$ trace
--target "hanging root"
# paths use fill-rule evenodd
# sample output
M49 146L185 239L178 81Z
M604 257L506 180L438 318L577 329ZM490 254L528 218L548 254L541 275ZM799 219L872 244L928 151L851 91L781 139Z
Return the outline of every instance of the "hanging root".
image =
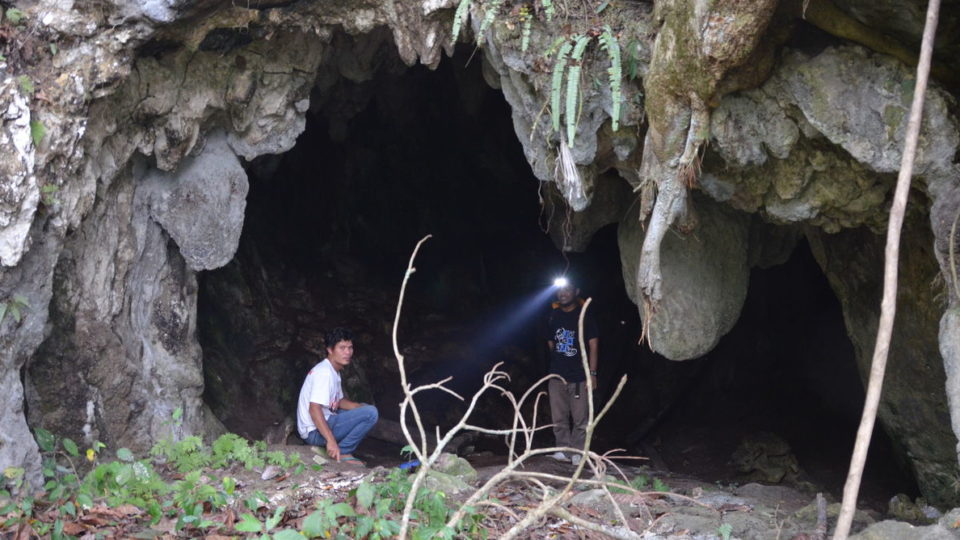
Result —
M955 256L956 246L956 234L958 223L960 220L960 211L959 209L952 223L949 236L949 245L948 249L949 259L949 264L951 272L953 291L954 296L960 299L960 288L958 288L958 274Z

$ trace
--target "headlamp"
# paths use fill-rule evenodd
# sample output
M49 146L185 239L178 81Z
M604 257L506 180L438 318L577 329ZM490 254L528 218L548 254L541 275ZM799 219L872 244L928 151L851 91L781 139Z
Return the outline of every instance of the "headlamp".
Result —
M565 277L562 276L555 278L553 283L554 287L559 288L563 288L568 286L569 284L569 280Z

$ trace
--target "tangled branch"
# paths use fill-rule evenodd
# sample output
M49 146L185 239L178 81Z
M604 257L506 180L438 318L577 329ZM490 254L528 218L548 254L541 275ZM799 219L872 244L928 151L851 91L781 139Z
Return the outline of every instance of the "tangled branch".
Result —
M588 298L580 312L579 329L582 367L586 376L588 403L588 419L584 448L556 447L534 449L534 434L553 425L538 426L536 421L541 401L546 394L542 387L558 375L547 375L538 380L518 398L503 385L511 379L501 368L502 363L497 363L484 376L482 385L471 398L460 420L442 436L437 430L437 442L433 452L428 452L425 429L415 399L417 393L430 389L444 391L464 401L462 396L446 387L451 378L413 388L408 381L404 360L397 343L397 330L407 285L413 273L416 255L429 235L419 241L412 254L402 283L393 329L393 347L398 364L404 398L401 404L400 424L405 437L421 463L407 496L398 537L405 540L408 536L414 504L421 486L448 443L460 432L465 431L504 436L508 451L508 463L469 496L451 516L445 526L450 530L456 530L473 505L501 506L486 499L496 487L509 480L521 479L535 483L543 493L541 502L522 516L511 510L506 511L516 522L501 538L514 538L547 515L559 516L581 526L623 538L639 538L639 534L630 529L628 520L616 503L605 479L605 471L612 466L625 481L625 476L608 454L599 454L591 450L592 434L624 388L628 377L623 376L610 399L600 411L596 411L583 331L584 316L591 302ZM614 505L616 514L622 525L614 528L573 516L560 505L569 498L573 487L579 483L601 487ZM503 429L494 429L473 425L468 422L480 398L490 390L498 391L510 404L514 412L511 427ZM518 470L532 458L547 455L559 451L581 455L581 459L571 476L552 475ZM407 410L412 414L420 438L416 443L407 425ZM521 413L523 406L533 399L533 414L529 420ZM564 485L555 494L543 481L559 482ZM624 485L616 484L617 488L642 496L649 495ZM580 478L588 465L597 479Z

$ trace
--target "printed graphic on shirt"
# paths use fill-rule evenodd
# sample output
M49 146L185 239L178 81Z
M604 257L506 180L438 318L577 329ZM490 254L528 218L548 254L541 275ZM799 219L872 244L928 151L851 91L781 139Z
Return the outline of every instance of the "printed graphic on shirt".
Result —
M572 357L578 355L578 350L574 347L575 333L574 331L567 330L561 327L556 330L555 338L555 351L558 353L568 357Z

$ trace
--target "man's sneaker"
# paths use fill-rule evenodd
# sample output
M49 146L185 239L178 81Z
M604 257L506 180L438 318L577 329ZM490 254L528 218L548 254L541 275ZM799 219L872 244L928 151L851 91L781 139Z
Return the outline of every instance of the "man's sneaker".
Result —
M583 457L579 454L573 454L571 457L571 461L574 466L579 465L580 462L582 458Z
M562 452L558 451L548 456L556 460L561 461L569 461L568 457Z

